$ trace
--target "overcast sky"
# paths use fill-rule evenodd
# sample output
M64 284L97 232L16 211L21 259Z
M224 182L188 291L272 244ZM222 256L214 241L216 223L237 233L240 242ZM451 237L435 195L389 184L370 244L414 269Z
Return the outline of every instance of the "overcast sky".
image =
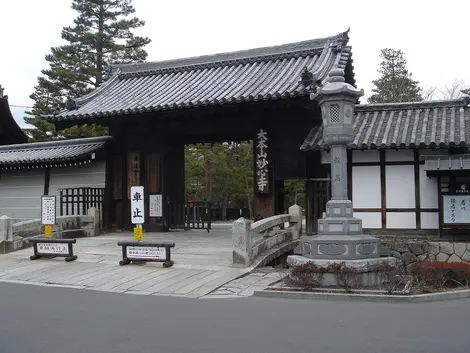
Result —
M137 16L146 21L146 25L137 32L151 38L152 42L147 48L149 61L153 61L281 44L333 35L345 31L349 27L357 85L369 94L372 87L371 81L377 77L380 48L402 49L408 62L408 68L423 87L436 86L442 89L459 79L470 85L470 71L469 67L470 1L466 0L427 1L409 0L380 1L369 0L301 1L255 0L219 1L199 0L133 0ZM60 35L62 27L72 24L76 15L70 7L71 0L15 0L2 3L1 10L0 30L2 44L0 54L0 83L4 86L11 105L33 105L29 98L41 69L46 68L45 54L50 53L50 47L63 44ZM20 124L24 124L21 108L11 108Z

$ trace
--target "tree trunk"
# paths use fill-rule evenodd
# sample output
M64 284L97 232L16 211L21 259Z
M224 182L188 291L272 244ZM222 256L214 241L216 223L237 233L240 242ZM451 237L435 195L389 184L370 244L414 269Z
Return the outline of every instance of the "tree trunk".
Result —
M226 215L228 200L228 189L230 184L231 176L232 159L233 155L233 150L236 146L232 143L227 156L227 171L224 185L223 194L222 216L222 220L226 222Z
M97 87L102 83L103 79L102 75L103 71L103 44L104 22L104 16L105 12L103 4L104 0L101 0L99 7L98 29L97 38L97 44L96 48L97 52L96 71L97 69L95 80L95 87Z

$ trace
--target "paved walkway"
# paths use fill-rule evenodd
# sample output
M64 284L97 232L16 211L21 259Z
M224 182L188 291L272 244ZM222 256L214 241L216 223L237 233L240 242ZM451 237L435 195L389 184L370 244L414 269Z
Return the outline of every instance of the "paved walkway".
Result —
M83 289L89 289L133 294L182 296L196 298L200 298L214 292L210 297L227 297L226 288L234 288L229 285L216 291L220 287L250 272L250 269L237 267L232 264L232 250L231 229L223 225L219 225L209 232L196 230L165 233L145 233L145 241L154 241L175 242L176 246L172 250L172 255L175 265L170 268L163 268L161 263L148 263L144 265L136 265L118 266L121 255L121 247L116 246L118 241L133 239L131 233L116 233L90 238L79 238L73 252L79 257L76 261L66 263L63 258L43 259L32 261L28 259L33 252L31 248L0 256L0 281L27 283L41 285L60 285ZM251 295L255 289L266 286L279 278L275 275L262 279L267 272L257 276L257 272L247 276L242 282L235 282L235 295L242 296Z

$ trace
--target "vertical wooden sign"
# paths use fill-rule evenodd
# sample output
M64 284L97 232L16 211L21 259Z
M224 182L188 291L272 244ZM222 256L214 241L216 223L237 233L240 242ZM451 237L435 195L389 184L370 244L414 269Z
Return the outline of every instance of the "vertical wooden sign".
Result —
M262 129L261 128L257 135L255 142L255 169L256 189L256 193L261 194L265 194L269 193L269 177L268 154L268 142L267 132Z
M113 199L116 200L121 200L122 198L122 183L123 177L122 172L123 174L122 162L123 164L122 156L119 155L114 157L113 170L114 171L113 178L114 178L113 183Z
M128 156L127 160L128 166L128 181L127 186L128 194L128 198L129 200L131 195L130 191L130 188L134 186L138 186L141 184L140 181L140 153L138 152L128 152Z

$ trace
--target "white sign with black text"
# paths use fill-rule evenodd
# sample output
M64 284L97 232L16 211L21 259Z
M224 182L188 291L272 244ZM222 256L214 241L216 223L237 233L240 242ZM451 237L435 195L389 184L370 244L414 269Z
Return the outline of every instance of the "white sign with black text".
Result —
M470 195L443 195L443 220L445 224L470 224Z
M56 221L56 196L41 196L41 224L44 225L54 225Z
M68 244L64 243L37 243L37 252L41 254L58 254L65 255L69 254Z
M162 217L162 197L161 193L156 195L149 195L149 216L152 217Z
M141 259L165 259L166 257L166 251L165 247L149 247L131 246L127 246L126 250L127 252L127 258L132 259L132 258Z
M144 201L144 186L132 186L131 189L131 222L134 224L142 224L145 222Z

